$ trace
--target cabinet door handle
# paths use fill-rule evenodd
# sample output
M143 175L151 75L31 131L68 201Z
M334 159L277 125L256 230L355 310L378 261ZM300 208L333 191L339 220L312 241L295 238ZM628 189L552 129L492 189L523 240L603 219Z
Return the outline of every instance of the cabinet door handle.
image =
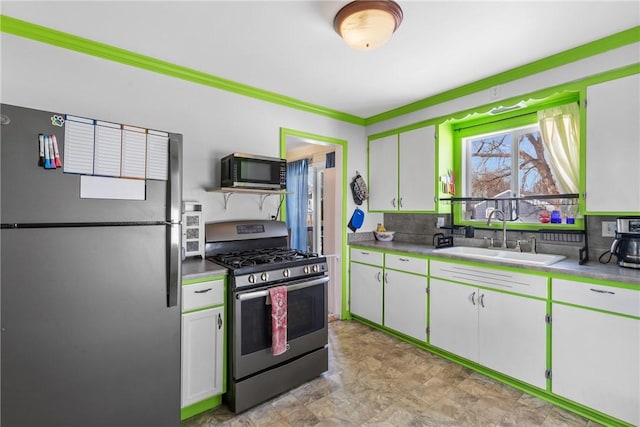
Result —
M207 289L195 291L193 292L199 294L208 292L212 290L212 288L209 288Z
M383 273L379 272L377 274L377 278L378 282L381 282L381 274Z
M480 304L483 308L485 307L484 304L484 294L481 294L480 297Z
M476 304L475 300L475 296L476 292L474 291L471 296L471 300L473 305L475 306Z
M606 290L602 290L598 289L590 288L591 291L598 293L604 294L608 294L615 295L615 292L610 291Z
M220 312L218 315L218 329L220 330L222 326L222 320Z
M396 206L396 198L393 198L391 202L393 207L395 208Z
M401 207L402 209L402 198L400 197L398 201L400 209Z
M388 276L388 272L386 272L384 276L385 283L389 284L387 283L389 283Z

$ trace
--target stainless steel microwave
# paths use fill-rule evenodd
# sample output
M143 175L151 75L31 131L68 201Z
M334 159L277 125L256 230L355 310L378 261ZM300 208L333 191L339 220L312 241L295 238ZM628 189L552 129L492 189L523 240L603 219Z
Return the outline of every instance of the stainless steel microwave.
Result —
M249 188L271 190L282 190L286 188L286 159L252 155L240 153L233 153L221 159L221 187Z

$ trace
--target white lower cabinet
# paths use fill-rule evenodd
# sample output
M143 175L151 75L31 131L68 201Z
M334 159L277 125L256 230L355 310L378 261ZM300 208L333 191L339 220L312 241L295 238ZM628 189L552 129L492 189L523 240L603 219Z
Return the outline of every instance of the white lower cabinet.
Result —
M182 319L182 408L223 392L223 353L224 335L223 331L224 321L224 307L218 307L205 310L183 314Z
M635 425L640 425L640 318L599 311L605 307L610 311L616 311L616 305L620 305L618 311L638 316L639 307L638 302L639 291L554 279L552 293L554 302L552 306L552 392L558 395ZM589 305L581 307L565 305L559 301L571 304Z
M384 326L390 328L424 342L427 338L426 328L427 324L427 281L426 277L399 271L385 270L384 277ZM426 260L421 261L426 264Z
M479 363L490 368L543 389L547 386L545 374L546 368L546 301L539 300L481 289L479 310L480 324L478 336Z
M492 286L493 276L498 287L511 286L510 290L517 290L520 285L527 294L544 294L546 290L546 278L515 273L511 279L509 274L501 271L432 261L431 274L436 274L459 281L468 277L469 284L456 283L434 277L430 277L430 344L542 389L546 388L546 300L505 293L475 286L474 278L482 281L484 285Z
M420 258L352 248L351 253L350 276L350 310L353 314L421 341L426 342L427 310L427 260Z
M182 336L181 341L182 355L181 370L182 383L181 404L183 418L194 415L200 411L213 407L213 403L208 401L204 406L201 402L225 392L224 385L225 318L224 295L225 280L221 279L182 284ZM198 412L188 407L197 403Z
M438 279L430 278L430 344L470 360L478 361L478 347L477 343L479 315L477 305L477 288L448 282Z
M366 319L380 325L382 324L383 284L382 282L383 268L375 266L356 263L352 262L350 266L350 309L351 313Z

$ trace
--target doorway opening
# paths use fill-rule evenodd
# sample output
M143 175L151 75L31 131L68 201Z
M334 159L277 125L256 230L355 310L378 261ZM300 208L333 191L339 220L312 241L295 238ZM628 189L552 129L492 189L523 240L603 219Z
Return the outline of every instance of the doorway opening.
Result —
M300 186L305 194L292 194L287 196L286 201L289 212L284 216L304 214L304 220L286 222L297 228L297 230L291 230L291 242L304 247L299 248L323 255L327 260L330 279L328 286L328 304L329 320L343 318L344 309L343 304L343 247L346 237L341 224L344 224L343 171L346 160L344 156L346 141L305 133L288 129L281 129L281 154L287 158L288 164L303 161L305 168L295 168L306 172L306 182ZM296 206L295 211L291 213L291 206Z

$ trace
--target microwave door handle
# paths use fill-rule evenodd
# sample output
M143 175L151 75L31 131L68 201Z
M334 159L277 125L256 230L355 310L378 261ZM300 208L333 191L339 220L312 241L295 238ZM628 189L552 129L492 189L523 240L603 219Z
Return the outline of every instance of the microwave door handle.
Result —
M326 283L330 280L329 276L324 276L324 277L317 279L287 286L287 291L293 291L302 289L321 284ZM265 297L269 295L269 290L264 290L262 291L258 291L236 295L236 299L240 301L244 301L257 298Z

